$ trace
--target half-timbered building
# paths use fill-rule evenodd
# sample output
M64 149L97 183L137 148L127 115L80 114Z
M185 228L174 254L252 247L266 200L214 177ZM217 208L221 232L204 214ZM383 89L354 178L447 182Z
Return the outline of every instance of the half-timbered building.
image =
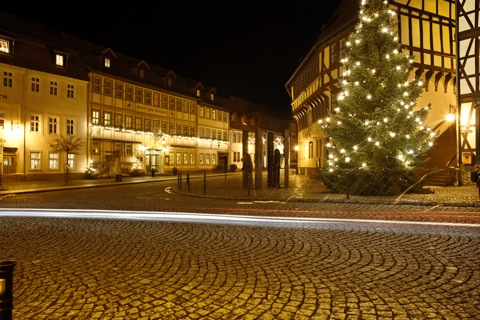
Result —
M461 174L473 170L472 164L480 165L480 155L477 154L480 149L480 115L476 108L480 106L480 22L480 1L476 0L456 0L456 6L457 15L456 42L458 55L457 56L457 72L458 76L457 87L457 109L455 107L452 119L457 130L457 155L456 159L459 170L457 180L462 183L468 180L468 174Z

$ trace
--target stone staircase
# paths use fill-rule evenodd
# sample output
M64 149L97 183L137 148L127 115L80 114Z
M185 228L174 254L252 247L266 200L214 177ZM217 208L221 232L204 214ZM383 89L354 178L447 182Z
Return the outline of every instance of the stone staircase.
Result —
M455 175L456 153L456 139L455 126L453 125L447 128L436 140L434 145L427 153L425 157L429 159L425 166L428 171L433 169L437 171L428 178L427 185L432 186L448 186L453 184Z

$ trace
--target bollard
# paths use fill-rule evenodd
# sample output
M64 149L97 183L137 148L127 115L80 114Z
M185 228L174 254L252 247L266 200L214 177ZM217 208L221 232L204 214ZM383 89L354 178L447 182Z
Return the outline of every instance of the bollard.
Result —
M5 320L12 320L13 298L13 271L17 262L11 261L0 261L0 319Z
M206 171L204 171L204 194L206 194Z

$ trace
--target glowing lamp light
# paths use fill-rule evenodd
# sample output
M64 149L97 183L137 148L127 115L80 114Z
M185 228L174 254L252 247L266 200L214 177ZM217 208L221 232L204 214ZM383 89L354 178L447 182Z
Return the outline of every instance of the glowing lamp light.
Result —
M455 119L455 114L451 113L448 113L446 116L446 121L449 122L453 122Z

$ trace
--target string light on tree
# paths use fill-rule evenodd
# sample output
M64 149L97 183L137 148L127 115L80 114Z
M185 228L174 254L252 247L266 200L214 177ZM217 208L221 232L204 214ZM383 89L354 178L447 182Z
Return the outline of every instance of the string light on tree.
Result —
M357 178L351 193L367 194L383 192L387 194L399 193L415 182L413 172L421 163L420 159L433 144L436 135L424 125L428 112L428 108L417 108L416 103L423 90L423 82L416 78L409 78L413 59L403 52L398 42L397 27L394 18L396 13L388 8L388 1L378 0L362 0L359 15L359 22L346 40L342 60L343 68L342 76L339 80L340 89L337 98L338 107L324 119L317 122L328 138L327 148L329 157L322 175L328 185L339 190L345 185L346 173L352 173L348 176ZM362 180L368 185L361 187ZM405 184L397 183L404 180Z

